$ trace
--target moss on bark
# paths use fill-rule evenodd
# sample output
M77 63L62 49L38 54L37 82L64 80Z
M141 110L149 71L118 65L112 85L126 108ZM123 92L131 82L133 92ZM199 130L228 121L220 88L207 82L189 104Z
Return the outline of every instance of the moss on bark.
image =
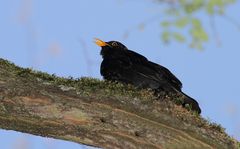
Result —
M29 69L20 68L5 60L0 59L0 128L14 130L44 136L62 139L76 142L84 144L106 148L198 148L238 148L239 146L237 141L228 136L220 125L209 122L200 116L173 103L178 97L162 95L158 100L153 95L151 91L145 90L139 90L129 85L125 85L118 83L114 83L91 78L81 78L77 79L69 78L63 78Z

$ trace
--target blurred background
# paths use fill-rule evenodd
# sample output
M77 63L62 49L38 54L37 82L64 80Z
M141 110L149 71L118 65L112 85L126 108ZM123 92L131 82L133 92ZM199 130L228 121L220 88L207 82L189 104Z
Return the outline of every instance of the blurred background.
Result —
M150 60L160 64L171 70L183 83L183 91L198 101L202 109L202 116L212 122L218 123L225 128L227 133L240 141L240 97L239 93L240 75L240 49L240 2L235 0L80 0L63 1L55 0L0 0L0 57L9 60L22 67L29 67L41 71L60 76L67 77L71 76L77 78L85 76L87 77L102 78L99 71L101 60L99 53L101 49L93 43L93 38L97 37L105 41L114 40L120 41L130 49L135 51L145 56ZM13 131L0 130L0 136L1 148L6 149L47 149L54 148L58 149L69 148L91 148L89 147L70 142L40 137Z

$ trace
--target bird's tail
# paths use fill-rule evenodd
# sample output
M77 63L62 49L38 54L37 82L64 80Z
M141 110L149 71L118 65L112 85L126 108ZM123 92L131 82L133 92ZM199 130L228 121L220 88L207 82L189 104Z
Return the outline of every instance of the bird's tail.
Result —
M163 91L168 94L171 93L175 94L176 96L177 94L180 99L180 101L183 107L191 107L189 108L193 111L196 111L199 115L201 112L201 110L199 105L197 101L181 91L182 90L177 90L176 88L172 87L168 88L167 89L165 88L163 89L159 88L156 90L155 91L155 92L158 96L160 92L161 93Z
M191 110L196 111L199 115L201 112L201 110L199 105L197 101L184 93L181 91L181 94L184 95L182 104L185 108L187 105L190 106Z

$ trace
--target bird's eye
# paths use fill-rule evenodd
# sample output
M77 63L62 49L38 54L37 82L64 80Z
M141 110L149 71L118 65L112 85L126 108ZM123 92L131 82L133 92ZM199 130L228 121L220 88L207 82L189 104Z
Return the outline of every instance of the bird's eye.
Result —
M118 43L117 42L113 42L112 45L113 46L118 46Z

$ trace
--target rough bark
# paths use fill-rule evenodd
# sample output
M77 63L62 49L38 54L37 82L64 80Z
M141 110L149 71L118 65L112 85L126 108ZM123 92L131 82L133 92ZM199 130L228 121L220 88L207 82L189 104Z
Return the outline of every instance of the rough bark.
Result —
M168 97L164 96L158 100L148 91L143 90L139 91L130 86L107 82L94 79L83 78L81 79L61 78L43 73L17 67L6 61L0 58L0 128L14 130L32 134L72 141L83 144L105 148L159 148L164 149L185 148L237 148L237 142L224 133L220 126L208 122L199 116L186 110L167 100L174 99L178 97Z

